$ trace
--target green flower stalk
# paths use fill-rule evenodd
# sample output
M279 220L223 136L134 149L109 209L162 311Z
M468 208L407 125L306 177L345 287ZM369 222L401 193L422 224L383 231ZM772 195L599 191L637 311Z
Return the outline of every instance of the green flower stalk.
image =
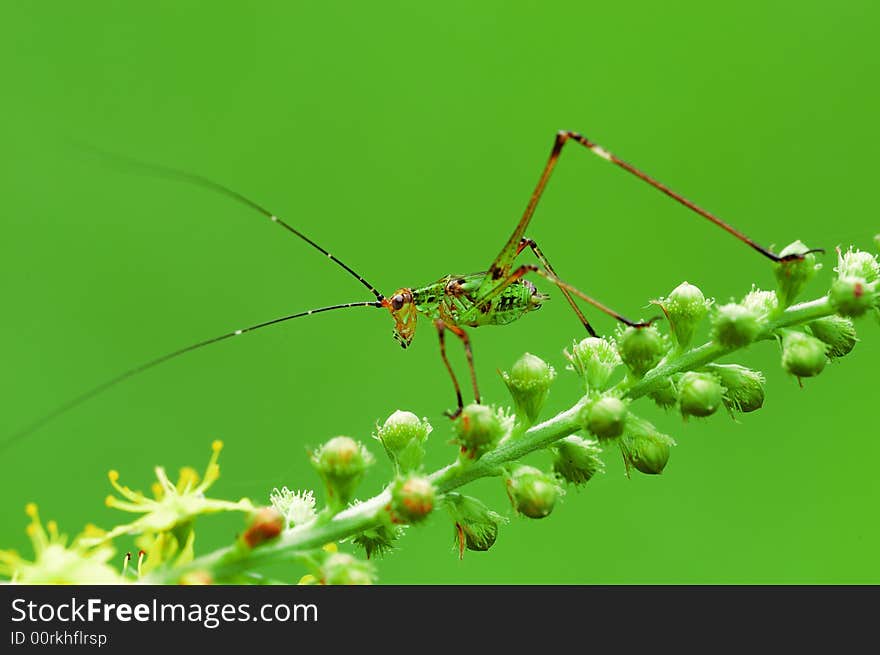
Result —
M652 475L667 471L673 439L633 412L634 404L646 395L665 408L676 405L683 417L709 417L723 405L730 413L755 411L765 404L765 374L726 360L750 344L776 340L782 347L782 368L801 379L819 374L829 359L851 353L856 337L853 321L856 278L863 285L871 313L880 314L872 290L880 278L875 256L852 250L839 254L836 279L814 301L794 303L816 271L815 257L797 242L782 252L793 255L776 266L778 292L753 289L739 302L715 308L694 285L682 284L659 303L669 319L669 334L660 331L665 325L620 330L615 340L592 338L577 341L565 355L584 388L568 408L537 423L553 374L550 364L527 354L504 376L516 414L503 407L469 404L452 426L455 450L448 465L432 472L424 471L424 451L431 425L411 412L396 411L374 433L394 464L395 472L377 495L358 503L352 496L374 459L358 441L336 436L311 454L311 462L327 489L327 508L318 513L312 491L272 490L270 507L256 509L246 498L235 502L206 497L219 475L219 441L203 476L186 467L174 484L160 466L152 498L119 484L117 472L109 475L117 494L107 501L110 506L140 516L107 532L91 527L68 543L51 521L43 528L34 506L28 509L34 556L31 562L11 551L0 551L0 574L19 582L235 584L272 582L256 572L275 564L297 564L308 568L301 584L358 584L375 582L375 566L337 549L337 543L363 548L367 558L390 551L404 532L401 526L429 521L436 508L445 507L452 521L458 551L487 551L502 537L499 528L506 519L459 489L481 478L500 477L516 513L529 518L543 518L555 511L564 492L562 483L583 485L604 469L602 448L614 442L623 454L625 469ZM199 556L195 551L196 518L222 512L247 513L249 522L244 533L225 547ZM140 554L113 562L115 539L132 536ZM523 463L525 456L545 450L552 460L551 473ZM698 346L689 346L707 312L711 312L710 340ZM624 363L629 373L611 383L619 364ZM584 429L599 440L576 435Z

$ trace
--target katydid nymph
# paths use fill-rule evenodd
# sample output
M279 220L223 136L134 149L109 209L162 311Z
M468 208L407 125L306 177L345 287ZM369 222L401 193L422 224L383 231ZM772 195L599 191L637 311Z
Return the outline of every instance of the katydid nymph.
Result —
M589 335L596 336L596 332L575 300L579 299L627 326L641 328L650 325L651 321L634 322L560 279L535 241L525 234L565 144L571 142L580 144L602 159L620 168L650 185L727 232L765 257L775 262L802 258L804 254L781 256L760 245L724 221L693 203L653 178L576 132L562 131L557 133L551 152L523 214L513 232L487 270L469 275L447 275L428 285L402 287L389 295L384 295L341 260L293 226L262 206L234 190L196 174L156 165L126 160L127 164L147 173L190 183L218 192L254 210L303 241L350 274L374 296L373 300L330 305L292 314L239 329L195 343L130 369L76 397L7 439L3 447L33 432L52 420L123 381L169 360L209 345L269 326L320 313L358 307L367 307L387 310L394 322L393 336L405 350L412 342L420 315L431 322L438 336L442 361L452 380L456 398L456 409L445 413L454 419L463 409L463 397L460 385L446 354L446 333L451 332L462 342L466 356L475 402L481 402L470 340L466 329L490 325L506 325L539 308L547 298L526 276L532 274L545 278L559 289ZM530 249L539 263L514 266L515 259L526 249Z

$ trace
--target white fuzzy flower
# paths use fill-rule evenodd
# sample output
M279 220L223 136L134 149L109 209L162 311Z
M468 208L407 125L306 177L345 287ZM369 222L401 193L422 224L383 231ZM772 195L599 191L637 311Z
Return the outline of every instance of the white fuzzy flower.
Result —
M288 528L303 525L313 520L316 516L316 502L312 490L302 490L292 491L285 486L280 489L274 488L270 495L270 501L273 507L286 519Z

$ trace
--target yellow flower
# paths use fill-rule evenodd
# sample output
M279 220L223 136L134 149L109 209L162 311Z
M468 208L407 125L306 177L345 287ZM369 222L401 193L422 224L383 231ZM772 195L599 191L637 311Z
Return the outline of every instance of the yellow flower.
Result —
M114 555L114 549L108 544L94 543L104 535L100 530L90 525L67 546L67 535L59 535L57 523L49 520L44 528L36 504L30 503L25 509L31 521L26 530L33 546L35 560L27 561L14 551L0 551L0 575L9 576L13 582L25 584L119 584L125 581L120 574L107 563Z
M108 476L111 483L122 499L110 494L106 499L106 506L144 515L130 523L117 526L102 536L101 542L126 534L148 534L163 533L187 526L197 515L228 511L253 511L253 505L246 497L236 502L206 498L205 493L218 478L220 470L217 461L223 445L221 441L213 441L212 454L201 482L196 471L188 467L181 469L177 484L172 484L163 467L156 467L155 472L158 482L153 484L154 499L120 484L118 471L110 471ZM190 540L183 535L179 535L184 543Z

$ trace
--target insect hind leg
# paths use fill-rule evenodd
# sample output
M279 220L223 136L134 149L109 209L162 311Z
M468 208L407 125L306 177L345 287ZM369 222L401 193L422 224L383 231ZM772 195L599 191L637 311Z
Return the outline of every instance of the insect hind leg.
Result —
M524 237L521 240L516 254L519 255L526 247L530 248L535 256L548 272L558 279L557 275L544 254L533 239ZM563 285L556 284L574 311L581 323L590 335L594 337L598 336L594 329L574 300L569 290Z

